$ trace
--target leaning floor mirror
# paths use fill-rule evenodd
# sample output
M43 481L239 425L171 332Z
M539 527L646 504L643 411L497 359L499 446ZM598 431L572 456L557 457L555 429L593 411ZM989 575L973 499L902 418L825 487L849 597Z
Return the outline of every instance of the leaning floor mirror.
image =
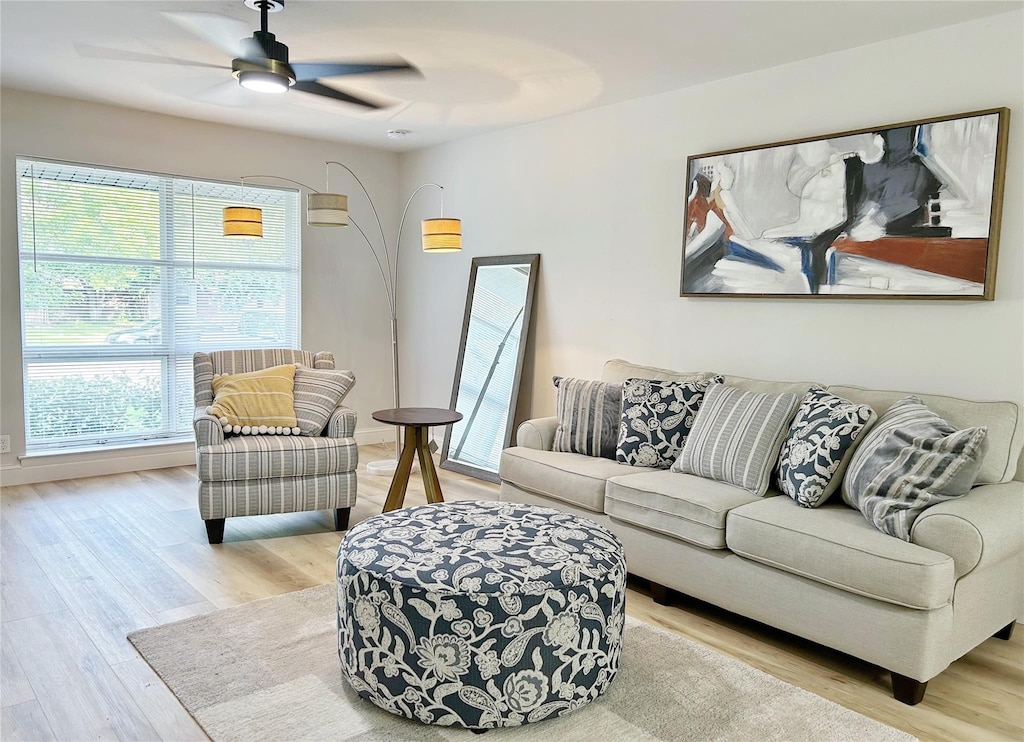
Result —
M463 414L462 420L447 428L441 458L441 467L493 482L499 482L498 469L501 451L510 445L537 277L539 254L473 258L464 321L450 407Z

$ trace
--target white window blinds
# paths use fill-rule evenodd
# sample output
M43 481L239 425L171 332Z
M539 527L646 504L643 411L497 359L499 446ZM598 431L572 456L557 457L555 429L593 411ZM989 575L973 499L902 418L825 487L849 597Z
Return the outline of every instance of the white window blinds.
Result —
M26 435L28 452L51 448L127 444L153 439L190 437L193 408L192 355L197 350L299 346L300 301L299 194L290 190L229 184L18 157L19 242ZM263 209L264 239L223 238L222 208L243 202Z

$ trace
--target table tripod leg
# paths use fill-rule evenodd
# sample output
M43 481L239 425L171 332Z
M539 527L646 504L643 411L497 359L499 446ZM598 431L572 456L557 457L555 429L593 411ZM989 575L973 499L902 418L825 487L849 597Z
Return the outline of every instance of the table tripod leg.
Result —
M444 502L439 482L433 460L429 447L427 432L430 428L419 428L419 434L417 438L417 445L421 470L421 474L428 503L440 503Z
M382 513L387 512L400 508L403 506L415 452L417 438L415 434L416 428L408 425L405 430L405 444L395 472Z

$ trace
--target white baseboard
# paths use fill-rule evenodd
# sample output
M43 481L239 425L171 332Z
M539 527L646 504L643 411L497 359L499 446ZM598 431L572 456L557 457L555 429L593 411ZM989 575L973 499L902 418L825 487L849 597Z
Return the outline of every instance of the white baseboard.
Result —
M195 463L195 449L193 443L177 443L148 447L125 449L108 452L86 452L50 455L25 458L17 465L0 467L0 486L11 486L68 479L191 465ZM390 426L357 430L354 438L359 446L394 442L395 427Z
M0 468L0 483L4 486L18 485L163 468L195 464L195 449L193 443L178 443L144 448L123 449L115 452L68 453L25 459L18 465Z
M356 430L355 437L357 444L361 446L385 443L393 445L395 438L395 432L396 428L392 426L386 426L377 428L359 429Z

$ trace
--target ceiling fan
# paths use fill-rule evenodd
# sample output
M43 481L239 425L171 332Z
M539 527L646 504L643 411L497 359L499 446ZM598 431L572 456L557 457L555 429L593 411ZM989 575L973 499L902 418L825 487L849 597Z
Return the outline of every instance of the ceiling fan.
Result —
M113 59L229 69L243 88L263 93L284 93L291 89L377 110L386 106L323 84L321 78L394 72L420 73L417 68L399 58L380 61L344 62L289 62L289 48L268 31L268 14L284 10L284 0L243 0L246 6L261 13L261 28L249 37L238 39L240 22L233 18L205 12L169 12L164 15L189 32L211 43L234 57L230 67L155 55L109 49L76 43L76 48L81 55Z

